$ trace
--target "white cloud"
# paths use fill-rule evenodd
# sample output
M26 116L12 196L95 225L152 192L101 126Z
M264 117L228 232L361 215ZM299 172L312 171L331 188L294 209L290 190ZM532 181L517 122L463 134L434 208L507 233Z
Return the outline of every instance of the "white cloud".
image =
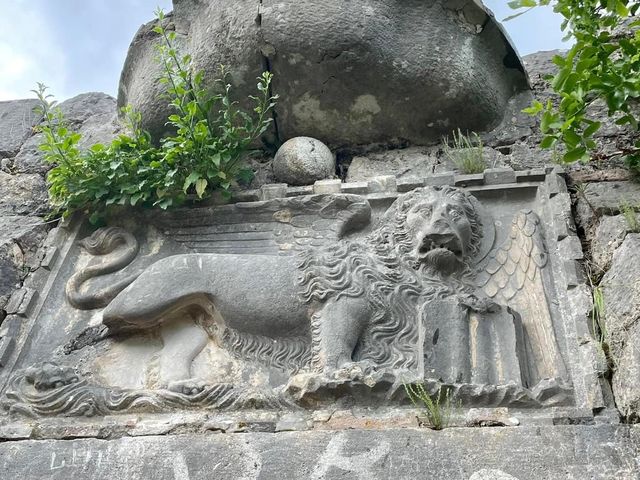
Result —
M36 82L43 82L51 87L51 91L61 98L65 97L67 93L64 88L67 75L66 68L66 55L57 44L51 28L45 16L38 9L37 2L28 2L21 0L11 0L2 4L3 25L0 33L0 100L5 100L32 97L30 90L36 87Z

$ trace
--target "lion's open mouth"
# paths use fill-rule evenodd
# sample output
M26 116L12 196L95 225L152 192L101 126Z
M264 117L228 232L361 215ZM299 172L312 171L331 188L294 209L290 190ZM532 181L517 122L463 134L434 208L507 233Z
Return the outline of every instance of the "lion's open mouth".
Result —
M430 235L426 235L422 240L418 249L418 256L420 259L424 259L428 256L436 255L438 256L443 255L447 256L452 254L459 259L461 259L463 255L462 246L459 238L453 234L432 234Z

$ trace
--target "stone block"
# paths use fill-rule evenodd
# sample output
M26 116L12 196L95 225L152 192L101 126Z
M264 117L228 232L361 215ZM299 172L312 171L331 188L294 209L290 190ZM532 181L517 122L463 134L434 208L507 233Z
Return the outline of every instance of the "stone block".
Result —
M484 183L487 185L494 185L514 183L516 182L516 177L515 173L512 169L506 168L492 168L484 171Z
M579 238L576 236L569 236L558 242L558 248L564 258L569 259L576 260L580 260L584 258L584 254L582 249L582 245Z
M567 187L565 182L563 178L559 175L554 172L547 174L546 181L547 187L550 198L562 193L567 193Z
M287 190L287 197L291 197L308 195L313 194L313 185L304 185L306 186L289 187Z
M217 478L258 478L267 480L308 478L331 480L341 478L393 479L404 480L427 477L451 480L554 480L563 478L605 480L611 479L634 480L640 474L638 470L640 427L625 425L559 425L554 426L486 428L453 428L438 432L427 429L368 430L200 435L188 434L112 439L26 440L0 443L0 457L3 461L3 474L8 478L92 479L129 480L134 471L139 478L162 480L208 478L214 471Z
M361 181L357 182L350 182L341 184L341 189L342 193L351 194L367 194L369 191L369 183L365 181Z
M426 186L439 186L448 185L453 186L455 182L455 175L452 173L438 173L425 177L424 182Z
M342 181L338 179L331 179L329 180L321 180L314 183L313 189L313 193L317 194L321 194L340 193Z
M532 170L518 171L515 172L516 178L517 183L525 182L537 182L544 181L546 177L546 173L545 169L530 169Z
M572 288L577 286L583 284L586 280L583 269L580 263L575 260L566 260L564 263L564 267L567 284L567 288Z
M442 160L438 158L436 147L410 147L403 149L395 149L378 152L373 152L354 157L350 163L346 178L346 182L365 181L378 176L387 175L394 175L400 180L411 178L420 178L432 174L434 170ZM448 170L453 170L453 165L447 162Z
M369 193L375 193L388 192L392 193L397 191L396 177L391 175L387 175L383 176L375 177L368 181Z
M13 293L5 308L7 314L12 314L24 317L28 316L37 300L38 295L36 290L28 288L21 288Z
M567 237L575 234L575 230L572 230L569 225L568 220L565 215L561 214L554 215L554 230L558 241L565 239Z
M454 184L458 187L465 187L483 185L485 180L484 178L484 174L464 174L462 175L456 175Z
M260 196L263 201L287 197L287 184L269 184L267 185L263 185L260 190Z
M424 186L424 180L414 179L406 179L404 180L399 180L397 184L397 191L400 193L405 193Z
M59 256L59 249L56 247L49 247L45 249L43 257L41 264L42 268L50 271L52 267L55 263Z

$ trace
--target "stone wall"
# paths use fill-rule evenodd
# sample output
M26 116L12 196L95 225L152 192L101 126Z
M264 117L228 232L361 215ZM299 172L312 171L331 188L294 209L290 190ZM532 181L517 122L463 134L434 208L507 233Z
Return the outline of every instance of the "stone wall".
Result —
M251 445L255 465L242 470L250 478L274 478L285 469L318 478L336 478L343 473L367 475L369 460L380 477L415 478L429 471L444 478L487 479L565 478L638 478L638 428L621 425L541 426L507 430L452 429L441 435L410 428L404 431L366 432L366 421L338 449L343 433L293 432L275 438L260 432L261 423L242 442L238 436L210 437L211 432L225 429L191 428L163 430L162 422L140 429L140 439L60 441L80 437L120 437L119 431L98 428L92 435L72 424L62 433L39 425L28 431L3 430L0 448L0 463L16 478L36 475L66 478L75 472L100 471L104 478L130 478L131 472L149 473L150 458L159 459L158 478L188 478L200 471L234 472L232 458L243 458ZM637 253L640 246L640 230L629 210L640 209L640 186L632 182L619 160L567 167L577 229L586 252L583 275L604 307L594 308L587 297L585 309L593 309L593 333L601 348L600 379L609 403L616 406L624 422L637 422L640 418L640 265ZM47 237L53 242L55 221L47 222L46 165L36 147L41 137L32 130L41 120L33 111L34 100L0 101L0 322L20 305L20 299L11 297L29 273L39 267L47 255ZM396 183L399 191L414 178L451 176L456 167L445 159L441 146L416 146L387 151L376 146L338 153L342 171L352 190L377 188L372 178L387 174L386 181ZM553 152L541 152L535 147L540 137L535 121L518 111L527 98L517 98L500 128L483 137L488 167L507 167L526 172L505 174L517 179L541 172L553 161ZM60 104L72 127L83 133L85 147L95 142L109 142L119 130L114 99L101 93L88 93ZM340 191L349 194L339 180L329 180L312 187L289 187L267 183L258 191L245 191L241 195L248 200L267 199L283 195ZM535 96L542 100L553 97L543 77L553 71L552 53L545 52L524 57ZM605 151L614 151L632 139L632 133L609 122L597 138ZM301 444L308 447L308 459L294 455L292 444L299 453ZM490 171L464 181L484 183ZM270 448L288 462L273 462ZM164 437L169 432L201 435ZM4 346L0 327L0 367ZM28 461L43 451L34 467ZM269 161L259 166L263 173L270 168ZM220 461L209 452L221 449ZM197 452L207 452L203 461L196 458ZM45 441L9 441L50 438ZM104 467L96 467L99 458L104 460ZM573 417L565 423L581 423ZM486 458L476 452L488 452ZM75 452L83 452L82 461Z

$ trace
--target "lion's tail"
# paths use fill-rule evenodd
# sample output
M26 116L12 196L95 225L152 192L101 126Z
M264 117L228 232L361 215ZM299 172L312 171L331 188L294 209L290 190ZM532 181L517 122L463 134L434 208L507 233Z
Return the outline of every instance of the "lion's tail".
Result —
M297 371L309 365L311 358L311 343L308 337L295 337L274 339L269 337L240 332L226 327L222 336L222 341L226 349L235 356L247 360L254 361L286 371Z
M132 275L112 283L107 287L85 292L81 292L82 285L91 278L116 272L124 268L134 260L139 250L139 245L134 235L119 227L100 228L90 236L80 242L80 246L93 256L104 256L112 254L109 259L99 264L95 264L82 268L69 279L66 286L66 295L69 302L78 309L86 310L105 307L116 295L136 279L138 275Z

